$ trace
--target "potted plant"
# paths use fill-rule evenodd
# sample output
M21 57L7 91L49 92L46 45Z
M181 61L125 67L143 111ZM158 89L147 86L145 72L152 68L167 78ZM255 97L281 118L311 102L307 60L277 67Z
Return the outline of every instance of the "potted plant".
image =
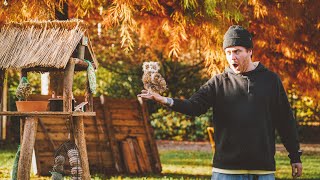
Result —
M23 112L42 111L46 111L48 106L48 101L27 101L27 99L30 95L32 91L29 83L26 77L22 77L16 91L16 96L19 100L20 101L16 101L17 110Z

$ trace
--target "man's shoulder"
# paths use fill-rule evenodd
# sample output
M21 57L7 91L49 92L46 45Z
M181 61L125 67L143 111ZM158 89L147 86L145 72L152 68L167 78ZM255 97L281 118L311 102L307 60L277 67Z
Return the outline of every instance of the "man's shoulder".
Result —
M222 79L225 79L227 75L226 74L225 72L217 74L216 74L211 77L209 81L210 82L215 82L219 83L220 82L224 80Z
M222 72L222 73L215 74L211 79L216 79L221 80L222 78L226 78L227 77L227 73L226 72Z
M268 69L265 71L266 75L270 76L271 78L280 79L278 74L275 72Z
M216 87L220 86L227 77L226 73L223 72L223 73L216 74L211 77L206 83L206 84L211 86Z

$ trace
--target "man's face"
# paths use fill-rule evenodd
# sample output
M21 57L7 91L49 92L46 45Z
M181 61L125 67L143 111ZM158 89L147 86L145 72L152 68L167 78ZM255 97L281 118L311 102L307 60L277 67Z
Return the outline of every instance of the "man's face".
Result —
M226 57L230 67L234 72L238 74L240 73L247 72L247 70L251 61L252 50L248 50L245 48L241 46L232 46L234 47L229 47L225 49Z

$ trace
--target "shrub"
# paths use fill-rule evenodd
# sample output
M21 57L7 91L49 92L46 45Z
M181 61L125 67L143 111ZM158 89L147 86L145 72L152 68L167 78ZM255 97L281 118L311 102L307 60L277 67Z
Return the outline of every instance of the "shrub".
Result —
M206 128L210 125L212 114L212 110L210 110L205 114L199 117L193 117L189 116L163 108L159 108L155 113L151 114L151 124L155 130L155 135L157 139L168 140L207 140L208 138L207 132Z

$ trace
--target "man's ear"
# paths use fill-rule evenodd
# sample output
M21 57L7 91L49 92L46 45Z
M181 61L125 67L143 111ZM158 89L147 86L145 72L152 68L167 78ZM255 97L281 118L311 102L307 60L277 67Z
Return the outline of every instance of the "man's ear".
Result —
M250 55L251 56L252 56L253 50L254 49L248 49L247 51Z

